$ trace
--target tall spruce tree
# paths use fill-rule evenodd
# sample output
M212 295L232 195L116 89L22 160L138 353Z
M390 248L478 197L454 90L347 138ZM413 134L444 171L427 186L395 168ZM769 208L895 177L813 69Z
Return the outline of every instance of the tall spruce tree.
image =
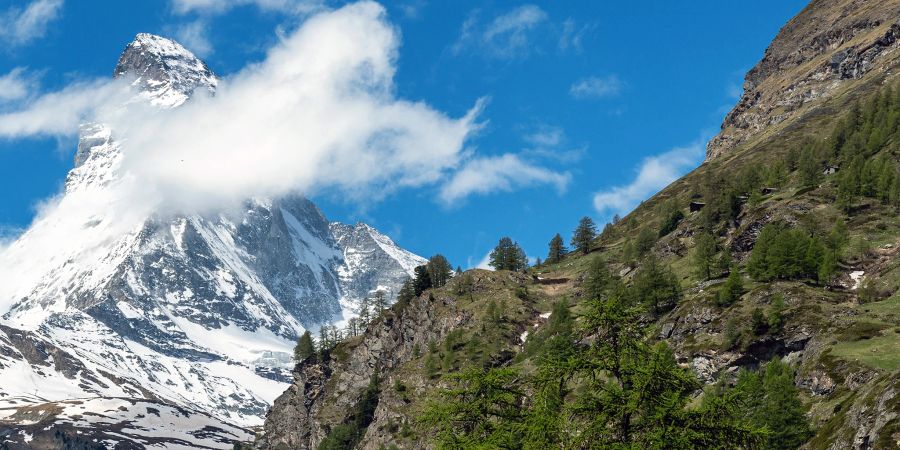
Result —
M596 237L597 233L597 229L593 220L589 217L585 215L580 221L572 237L571 244L576 250L584 254L588 254L590 252L593 241Z
M444 286L449 280L451 278L453 269L446 257L440 254L436 254L430 258L426 264L426 268L428 272L432 287L439 288Z
M504 237L499 240L497 245L492 251L489 256L489 265L496 270L504 270L517 271L524 270L527 266L527 258L523 249L509 237Z
M557 233L551 240L549 244L549 250L546 262L552 264L559 263L564 255L568 251L565 246L564 241L560 234Z

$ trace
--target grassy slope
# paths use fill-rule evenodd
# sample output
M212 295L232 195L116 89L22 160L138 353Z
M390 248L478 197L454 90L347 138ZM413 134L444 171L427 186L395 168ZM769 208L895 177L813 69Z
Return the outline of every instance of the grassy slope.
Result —
M723 309L713 303L716 282L698 288L698 280L692 272L689 257L697 216L689 214L676 231L658 241L653 250L675 269L686 292L683 302L654 325L654 332L666 323L691 321L698 311L709 311L710 322L700 323L688 337L671 341L681 359L689 363L693 355L721 353L724 325L730 318L746 324L754 307L766 309L774 293L783 293L788 305L785 331L746 338L745 346L788 338L792 334L804 333L812 337L800 356L791 355L798 367L798 382L822 373L837 385L829 394L815 395L806 390L805 400L810 406L814 425L819 431L811 446L824 449L840 437L852 436L855 425L848 420L848 409L870 406L884 390L896 385L900 368L900 294L896 293L900 277L900 261L886 243L900 248L900 225L895 210L869 200L866 207L846 218L853 242L865 242L875 250L866 256L851 248L843 259L841 277L846 281L849 270L867 268L867 278L882 290L893 294L887 299L860 305L853 289L828 289L797 281L757 283L745 278L746 293L738 303ZM673 198L685 206L707 172L735 172L745 165L780 157L808 136L822 138L848 102L869 92L882 80L873 80L841 93L775 135L764 136L740 147L732 154L703 165L642 204L616 227L616 232L599 240L591 256L571 255L558 264L531 269L529 273L544 279L514 277L501 272L471 271L433 294L456 297L460 309L471 312L475 320L454 336L452 370L477 362L485 350L494 362L526 368L530 366L528 346L520 343L522 331L538 332L543 321L538 314L548 312L555 301L567 296L578 312L579 281L592 258L606 258L615 270L625 270L620 260L623 243L638 233L639 225L657 229L662 220L658 213L661 202ZM798 191L793 180L754 207L744 206L736 229L729 230L728 240L739 234L747 225L763 217L791 215L799 220L810 220L826 229L842 213L833 206L834 180L827 177L818 189ZM398 392L394 381L384 389L383 396L402 397L395 412L411 424L435 390L445 384L440 377L428 377L425 372L426 348L421 355L390 375L392 380L401 380L404 392ZM410 444L426 437L418 429L397 424L395 442ZM492 300L506 306L501 326L493 326L486 318L487 304ZM465 293L466 277L477 279L475 292ZM469 350L466 344L474 339L481 343L479 351ZM885 429L896 431L899 425L896 417ZM443 359L445 345L439 342L437 358Z

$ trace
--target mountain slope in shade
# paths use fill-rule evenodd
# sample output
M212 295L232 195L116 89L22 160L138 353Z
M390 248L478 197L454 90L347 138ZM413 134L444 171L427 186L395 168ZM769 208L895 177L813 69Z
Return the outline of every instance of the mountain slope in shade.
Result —
M123 145L107 125L94 123L82 126L75 163L66 180L65 191L55 209L39 218L20 238L0 254L0 272L5 275L0 291L0 378L13 381L0 383L0 426L28 434L15 411L81 398L132 398L122 405L127 410L144 400L200 410L208 419L241 425L258 424L274 398L289 385L293 342L301 332L350 316L362 296L378 288L393 292L423 259L396 246L390 239L363 223L351 228L331 223L313 203L302 196L248 199L238 211L175 216L134 208L109 208L135 217L113 217L111 213L85 213L84 202L113 202L129 181L122 173ZM137 99L162 108L177 108L197 92L213 95L219 81L203 62L172 40L141 33L124 49L114 76L132 80Z

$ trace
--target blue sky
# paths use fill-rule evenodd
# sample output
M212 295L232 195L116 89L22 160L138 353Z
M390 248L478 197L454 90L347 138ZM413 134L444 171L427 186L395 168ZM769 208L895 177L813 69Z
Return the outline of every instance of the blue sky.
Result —
M365 221L384 231L404 247L426 256L440 252L461 267L476 266L501 236L508 235L521 243L530 255L544 257L548 240L558 231L568 238L581 215L590 215L601 224L618 211L623 214L673 176L687 172L702 161L704 142L716 132L723 116L737 100L744 73L757 62L780 27L806 4L796 0L764 0L748 5L722 1L578 2L521 3L411 0L384 3L389 21L401 37L394 81L395 97L424 103L452 118L462 117L482 98L486 103L477 120L483 125L466 142L466 150L496 164L507 154L542 172L517 177L517 167L492 177L494 167L479 166L482 185L448 195L447 184L400 188L377 200L348 196L339 190L322 190L311 196L330 219L348 222ZM13 108L14 100L33 97L87 80L110 76L121 49L140 31L173 37L202 57L217 74L226 77L265 58L267 50L324 6L289 0L166 0L133 2L111 1L37 0L0 3L0 96L0 111ZM58 193L70 167L76 141L73 136L30 137L0 139L0 232L9 236L26 227L43 201Z

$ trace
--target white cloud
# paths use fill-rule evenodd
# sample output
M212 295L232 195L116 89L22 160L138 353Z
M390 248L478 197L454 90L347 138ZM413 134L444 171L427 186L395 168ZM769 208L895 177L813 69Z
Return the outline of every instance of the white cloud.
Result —
M473 267L469 263L470 267L468 268L473 268L493 271L493 268L489 265L490 261L490 256L491 252L486 253L483 258Z
M175 30L175 37L178 42L194 53L202 57L212 54L213 48L208 36L208 27L206 21L200 19L179 25Z
M483 52L488 56L504 59L508 59L527 56L531 50L531 35L537 27L546 21L548 16L542 9L535 5L527 4L518 7L506 13L496 17L489 23L485 25L481 24L476 13L471 14L464 23L460 36L452 49L457 54L469 47Z
M541 124L529 133L525 134L523 139L528 146L523 152L523 154L548 160L551 160L563 163L570 163L578 161L582 157L586 150L586 146L576 147L567 147L567 137L564 130L559 127L545 124Z
M120 109L122 104L130 98L127 84L123 82L111 82L107 80L95 80L75 83L59 91L42 95L26 102L21 109L0 114L0 137L11 138L19 138L31 136L71 136L77 133L78 126L90 117L114 112Z
M595 209L601 214L609 214L616 213L623 215L629 212L642 201L659 191L702 162L705 152L704 140L699 140L687 146L675 148L664 153L644 159L637 171L636 177L628 184L610 188L595 194L593 200Z
M48 24L57 18L63 5L63 0L33 0L25 7L12 7L0 13L0 41L6 49L22 45L42 36L46 33Z
M563 186L568 178L525 163L512 155L494 159L477 159L464 150L465 142L480 125L475 121L482 106L480 100L463 116L455 119L422 103L394 98L393 80L399 43L398 30L386 21L384 9L375 3L363 2L311 17L269 51L266 59L221 82L215 97L197 97L175 110L159 110L131 100L123 81L81 83L31 100L20 110L0 115L0 137L17 138L34 135L74 136L81 122L92 120L110 124L125 156L121 170L136 180L132 185L139 186L141 201L180 211L221 208L255 196L276 196L296 192L338 191L344 198L374 200L400 188L439 185L452 176L442 190L445 201L461 199L469 193L481 193L543 182ZM480 174L496 176L479 187L466 185ZM452 175L462 165L461 173Z
M556 126L542 125L531 133L525 136L525 140L532 145L538 147L555 147L561 144L564 138L564 132L562 128Z
M558 42L558 48L563 51L570 50L570 49L576 52L581 52L583 49L583 40L585 35L595 27L591 24L579 26L575 20L570 17L563 22Z
M621 90L623 83L614 75L603 77L592 76L584 78L574 83L570 88L570 94L577 99L593 99L617 95Z
M473 194L485 194L498 191L511 191L517 188L543 184L553 185L558 191L563 191L572 177L567 173L560 173L525 162L518 156L511 154L506 154L498 157L475 158L467 162L463 168L453 174L452 178L441 187L440 197L446 204L451 204Z
M21 67L16 67L7 74L0 76L0 104L23 99L30 95L34 89L36 82L35 77L30 77L25 74L25 69Z
M171 0L174 11L179 14L184 14L192 12L208 14L219 14L240 6L254 6L264 11L270 11L297 14L295 13L308 13L323 7L323 1L319 0Z

